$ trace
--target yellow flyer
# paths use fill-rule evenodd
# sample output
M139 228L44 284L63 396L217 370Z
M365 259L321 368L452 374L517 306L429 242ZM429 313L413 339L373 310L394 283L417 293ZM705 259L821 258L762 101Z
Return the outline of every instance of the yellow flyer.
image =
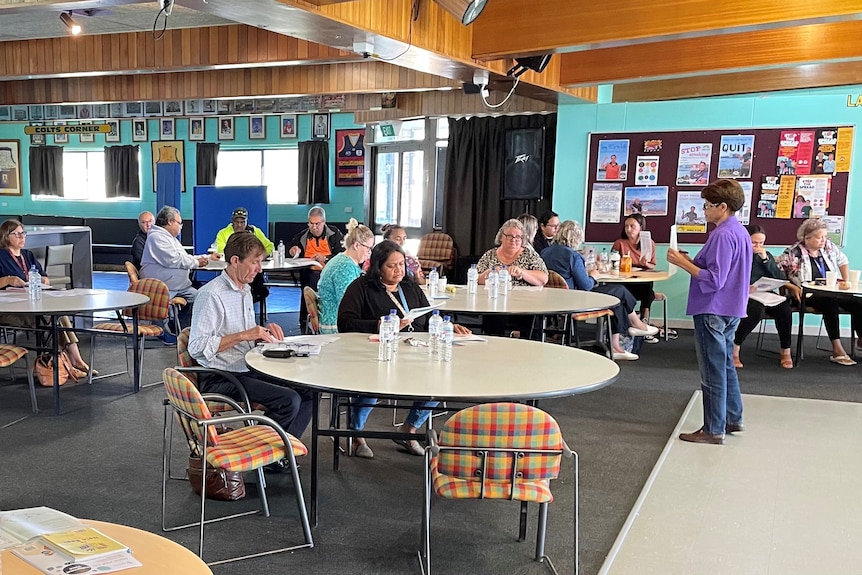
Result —
M780 177L780 183L778 193L778 199L775 211L775 218L788 219L792 218L792 211L796 186L796 177L791 175L785 175Z
M836 147L836 151L835 172L850 172L853 139L854 135L854 127L842 127L838 129L838 137Z

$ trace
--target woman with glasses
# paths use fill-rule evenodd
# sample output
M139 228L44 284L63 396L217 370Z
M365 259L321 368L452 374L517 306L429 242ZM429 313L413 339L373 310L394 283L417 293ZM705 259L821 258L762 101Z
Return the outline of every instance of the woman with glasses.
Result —
M538 233L533 240L533 246L536 252L540 254L543 250L549 246L559 227L560 221L557 213L547 210L538 217L538 224L539 228Z
M563 277L570 289L599 292L613 296L621 301L610 309L614 312L611 322L612 333L611 338L612 353L614 360L633 361L639 359L638 355L627 351L620 345L620 334L627 333L632 336L653 336L658 332L658 328L646 324L634 311L636 299L626 288L619 284L600 284L596 281L600 273L596 270L587 272L583 256L577 250L583 240L583 230L577 222L568 220L561 224L552 244L540 254L550 268Z
M399 225L391 224L386 224L381 227L381 231L385 240L390 240L404 248L404 244L407 239L407 233L405 228ZM418 285L425 285L425 277L418 259L405 252L406 263L407 269L407 273L415 280Z
M0 225L0 289L11 287L26 287L30 269L34 266L42 276L42 283L47 286L49 282L40 263L31 251L24 248L26 240L26 233L21 222L17 220L7 220ZM91 369L81 356L76 335L70 331L61 330L59 334L59 347L67 352L74 367L83 373L76 375L77 379L86 375ZM36 327L35 315L1 314L0 321L2 326L32 329ZM64 316L59 319L59 323L62 328L73 328L68 317ZM94 376L98 373L94 370Z
M344 251L335 255L321 273L317 288L320 308L320 332L326 334L338 333L337 319L338 315L338 309L347 287L362 274L362 267L369 258L374 245L374 236L372 231L364 225L358 223L356 219L351 218L347 225L347 233L343 241Z

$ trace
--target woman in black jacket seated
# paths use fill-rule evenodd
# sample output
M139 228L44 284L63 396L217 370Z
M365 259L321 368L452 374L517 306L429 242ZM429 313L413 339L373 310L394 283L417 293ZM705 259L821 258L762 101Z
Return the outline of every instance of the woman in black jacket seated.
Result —
M406 273L405 254L401 247L389 240L385 240L372 249L368 271L349 285L340 303L338 314L338 333L356 332L374 334L378 333L380 318L395 308L401 318L400 329L408 328L427 332L427 314L411 322L403 318L413 308L429 306L428 301L422 290ZM399 432L413 433L426 422L431 413L430 408L435 407L439 402L415 402L405 422L398 428ZM368 416L378 400L374 398L358 398L350 412L350 429L357 430L363 429ZM373 459L373 453L364 438L358 437L353 440L353 453L358 457ZM411 454L420 456L425 454L422 447L417 440L394 440ZM455 325L455 333L470 333L465 328Z

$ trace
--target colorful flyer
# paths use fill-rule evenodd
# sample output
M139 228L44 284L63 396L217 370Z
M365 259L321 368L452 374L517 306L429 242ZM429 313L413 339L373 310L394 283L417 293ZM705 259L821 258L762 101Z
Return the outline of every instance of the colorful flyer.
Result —
M598 151L597 180L604 181L623 181L627 179L628 160L629 148L629 140L603 140L599 142Z
M751 170L754 151L754 135L721 135L718 165L718 178L746 179L751 177Z
M739 222L743 225L748 225L750 221L752 200L753 182L749 181L743 181L739 183L743 190L745 198L743 207L738 210L735 214Z
M635 185L642 185L647 186L656 184L658 180L659 160L659 156L637 156L635 167Z
M677 198L675 222L679 233L706 233L706 220L703 208L704 201L699 192L677 191Z
M663 216L667 215L668 198L668 186L639 186L625 188L625 202L624 215L628 216L634 213L639 213L645 216Z
M837 128L816 129L815 151L812 174L833 174L835 171L835 158L838 132Z
M590 223L620 223L620 206L622 199L622 183L594 183L592 189L590 219Z
M790 219L792 216L794 199L796 187L796 176L790 175L782 175L780 181L778 195L778 200L775 217L781 219Z
M806 175L810 173L815 134L813 130L783 130L780 137L779 148L776 163L776 175Z
M362 186L364 181L365 156L364 143L364 130L336 130L336 143L337 149L335 167L336 186Z
M828 208L830 190L831 188L831 176L827 175L811 175L798 177L796 185L796 196L794 204L794 217L807 219L811 217L819 217L825 215Z
M710 165L711 161L712 147L712 143L685 143L680 145L676 181L677 185L686 185L693 186L698 185L703 186L707 184L709 180ZM680 232L685 231L680 228Z
M835 172L850 172L851 160L854 131L854 127L843 127L838 129L838 141L836 147L836 159Z
M780 187L779 176L762 176L760 197L758 202L757 213L757 218L775 218L777 209L778 197L778 192Z

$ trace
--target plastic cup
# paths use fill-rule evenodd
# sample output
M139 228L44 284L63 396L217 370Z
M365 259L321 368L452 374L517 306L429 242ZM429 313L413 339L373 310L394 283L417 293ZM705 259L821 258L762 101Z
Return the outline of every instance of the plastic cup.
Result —
M826 286L832 288L833 288L837 285L837 281L839 276L838 272L830 271L826 271Z
M446 290L447 282L447 278L443 277L439 277L437 283L437 290L438 294L443 294Z
M859 287L860 274L862 274L862 271L858 270L850 270L848 276L849 274L848 280L853 288L855 289Z

